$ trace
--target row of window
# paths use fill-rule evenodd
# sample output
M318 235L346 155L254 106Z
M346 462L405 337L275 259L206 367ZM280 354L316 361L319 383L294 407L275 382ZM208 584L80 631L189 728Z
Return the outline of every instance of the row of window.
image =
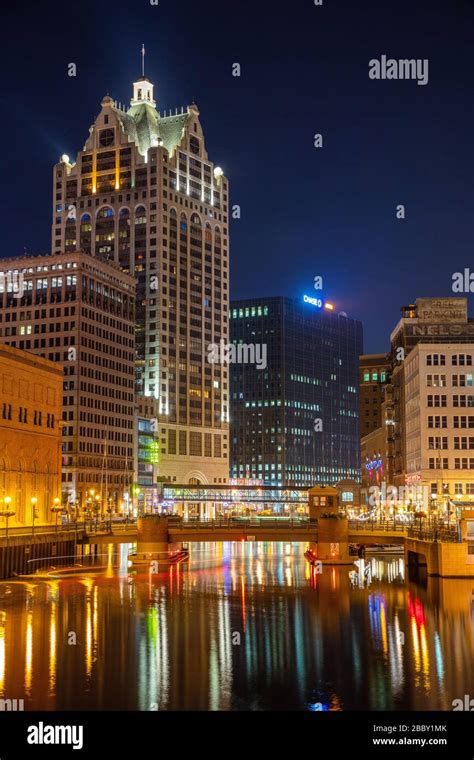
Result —
M454 458L454 469L459 470L467 470L474 469L474 457L463 457L461 458ZM439 457L435 458L429 458L429 469L438 470L445 470L449 469L449 459L446 457Z
M454 450L474 449L474 436L455 436L453 446ZM449 448L448 441L448 437L430 436L428 439L428 449L443 450Z
M474 416L463 416L453 415L453 428L474 428ZM448 420L447 416L430 416L428 418L428 428L448 428Z
M252 317L268 316L268 306L258 306L254 307L249 307L237 309L233 309L229 311L229 319L245 318Z
M383 383L386 382L387 376L386 371L377 372L379 371L365 371L363 376L364 382L379 382Z
M12 420L12 405L8 403L2 402L2 419L10 421ZM19 406L18 411L18 422L26 424L28 423L28 408ZM42 412L34 409L32 423L36 426L42 426L43 416ZM47 413L46 418L46 428L55 429L55 415L51 413Z
M457 355L452 355L451 362L452 366L472 366L472 356L468 354L459 354ZM446 356L443 354L430 354L426 356L426 366L446 366Z
M460 395L456 394L452 396L452 404L450 403L453 407L474 407L474 395ZM433 395L429 394L427 397L427 407L447 407L448 405L447 395Z
M452 387L473 387L473 374L467 374L465 375L452 375L451 377ZM438 375L438 374L433 375L429 374L427 377L427 387L448 387L447 378L445 374Z

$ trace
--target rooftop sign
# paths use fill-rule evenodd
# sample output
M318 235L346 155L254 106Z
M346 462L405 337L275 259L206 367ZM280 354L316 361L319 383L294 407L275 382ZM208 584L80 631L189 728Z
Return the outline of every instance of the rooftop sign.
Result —
M417 314L419 321L435 323L454 323L467 322L468 317L467 306L467 298L421 298L416 300Z

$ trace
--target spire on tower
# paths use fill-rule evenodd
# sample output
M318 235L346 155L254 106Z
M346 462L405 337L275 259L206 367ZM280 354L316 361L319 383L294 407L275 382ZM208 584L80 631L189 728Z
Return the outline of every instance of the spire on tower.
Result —
M146 103L156 108L156 103L153 96L153 91L154 87L152 83L145 75L145 47L143 43L141 48L142 62L142 75L138 80L133 83L133 96L131 100L131 106L141 105L142 103Z

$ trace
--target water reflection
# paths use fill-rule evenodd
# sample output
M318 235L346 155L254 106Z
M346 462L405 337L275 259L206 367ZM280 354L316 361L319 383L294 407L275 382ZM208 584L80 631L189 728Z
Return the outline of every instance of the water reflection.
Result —
M326 567L320 575L304 561L304 544L206 543L191 545L191 562L155 576L142 570L138 575L127 570L127 546L110 546L100 559L101 570L0 585L0 697L25 700L25 709L138 709L142 710L321 709L338 710L383 709L451 709L452 700L472 691L474 601L472 581L429 579L425 587L406 580L402 558L373 557L349 567Z

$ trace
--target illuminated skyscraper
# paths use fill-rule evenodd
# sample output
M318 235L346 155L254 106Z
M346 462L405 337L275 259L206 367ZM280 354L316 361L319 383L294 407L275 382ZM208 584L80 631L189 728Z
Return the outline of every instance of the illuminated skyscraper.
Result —
M362 350L362 326L360 322L324 308L321 300L310 297L301 302L288 298L274 297L231 302L230 316L231 339L237 346L265 346L266 361L259 364L251 361L233 364L231 370L231 473L233 478L262 480L265 484L304 486L336 483L345 479L359 479L359 391L358 372L359 356Z
M136 331L136 394L154 399L157 439L149 472L159 458L158 477L175 482L225 482L228 475L228 382L226 365L207 363L207 345L228 339L228 182L221 169L209 160L197 107L195 103L172 113L157 110L153 84L144 75L135 82L129 109L104 96L100 112L92 125L85 144L73 163L65 154L54 168L54 191L52 253L86 250L96 257L112 260L137 278Z
M72 505L87 506L87 492L100 496L102 510L106 505L116 508L130 488L133 477L134 394L133 389L135 281L114 264L77 251L65 254L19 257L0 260L0 342L55 362L63 368L62 421L56 420L57 427L61 426L62 450L62 496ZM39 434L49 431L49 415L37 413L33 422ZM7 272L15 272L15 280L22 283L18 294L9 286ZM36 402L36 388L33 384L26 398ZM37 457L41 455L39 441Z

